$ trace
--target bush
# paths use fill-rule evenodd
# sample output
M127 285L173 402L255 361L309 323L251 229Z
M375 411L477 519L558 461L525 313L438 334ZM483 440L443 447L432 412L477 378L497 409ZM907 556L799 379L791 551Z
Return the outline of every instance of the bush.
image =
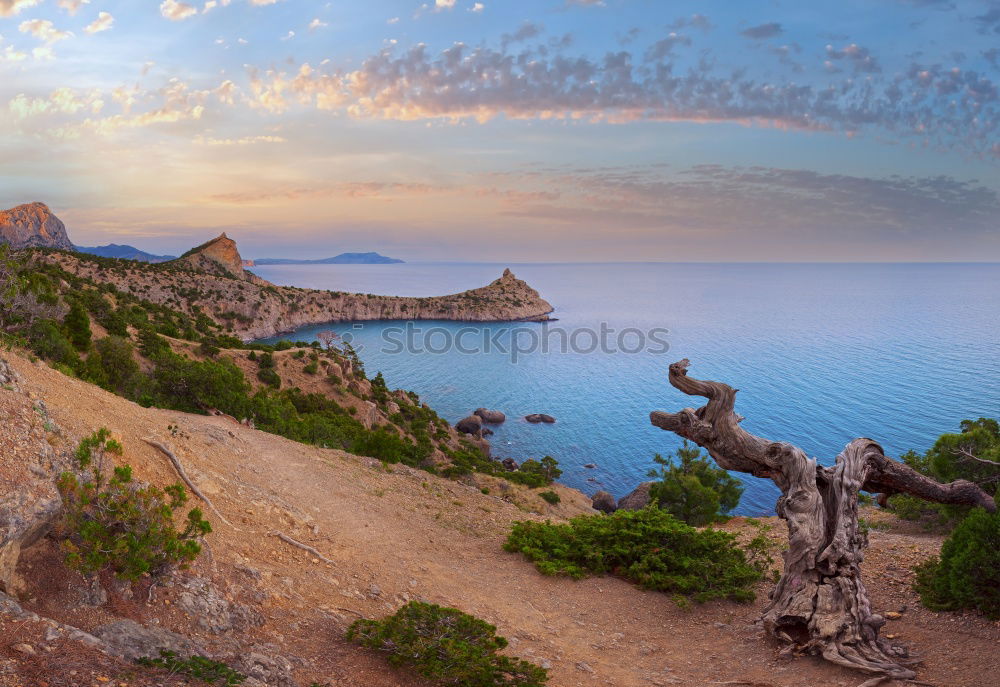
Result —
M942 546L940 558L932 558L917 568L917 577L914 585L924 605L934 610L977 609L993 620L1000 619L1000 513L991 514L982 509L975 509L954 529Z
M79 365L79 357L73 343L66 337L56 322L46 319L42 319L34 322L28 331L27 335L32 351L40 357L54 362L64 364L74 368Z
M735 544L735 535L711 529L699 530L678 520L663 510L648 507L638 511L617 511L611 515L579 516L564 524L516 522L504 548L508 551L521 553L533 561L541 573L549 575L568 575L577 579L593 574L613 573L634 581L646 588L689 596L700 602L718 598L729 598L743 603L754 600L753 586L762 579L770 561L755 554L749 560L746 552Z
M728 472L718 467L695 446L691 445L685 440L683 446L676 451L676 458L680 461L676 464L673 457L665 459L657 453L653 461L662 467L649 471L649 477L660 479L650 486L650 498L661 508L690 525L703 526L720 520L721 514L732 510L738 503L743 491L740 481L730 476Z
M502 476L510 481L522 484L534 488L539 488L548 485L563 473L558 467L558 462L550 456L546 456L540 461L529 459L523 462L516 471L503 473Z
M176 674L184 675L208 684L217 684L229 687L242 684L246 680L246 676L239 673L223 663L198 655L182 658L175 652L166 650L160 650L160 658L145 657L136 659L136 663L144 666L162 668L168 671L171 675Z
M381 620L358 620L351 625L346 637L368 648L388 652L390 665L411 667L421 675L444 685L459 687L539 687L548 681L547 671L526 661L497 654L509 644L506 639L496 635L496 628L482 620L453 608L415 601L405 605L394 615Z
M81 351L87 350L90 346L92 334L91 335L90 319L87 313L83 307L79 302L74 302L64 320L64 324L66 328L68 337L77 349Z
M561 499L559 495L556 492L549 490L540 493L539 496L544 500L550 504L553 505L560 503Z
M61 474L57 485L64 502L65 512L60 528L68 566L88 576L109 567L124 579L135 580L146 573L161 574L174 565L183 565L195 559L201 550L200 539L211 531L209 523L202 518L202 512L197 507L188 512L185 529L179 532L173 524L173 514L188 500L183 486L176 484L161 490L151 486L141 486L132 481L131 466L114 467L109 480L103 466L106 454L122 455L122 445L111 438L107 429L101 429L80 443L74 455L78 468L86 477L70 472Z

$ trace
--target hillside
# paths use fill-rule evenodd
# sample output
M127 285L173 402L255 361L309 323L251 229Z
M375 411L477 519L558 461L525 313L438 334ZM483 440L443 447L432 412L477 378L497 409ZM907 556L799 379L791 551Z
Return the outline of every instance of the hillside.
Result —
M422 298L343 293L272 285L245 269L235 243L224 234L186 253L177 260L155 265L130 261L110 261L83 255L59 252L38 253L35 258L90 281L108 284L119 290L157 304L170 306L191 315L201 312L224 324L231 334L244 340L263 338L309 325L331 322L398 319L408 320L509 321L547 319L553 308L531 287L507 269L499 279L486 286L452 295Z
M143 439L162 441L178 455L189 474L233 526L218 521L207 542L211 553L151 592L143 582L130 592L106 579L108 602L97 606L83 604L80 578L66 572L53 542L45 538L22 553L16 569L28 585L21 597L25 616L0 596L0 634L9 640L0 649L0 686L56 684L72 669L77 684L168 685L163 673L149 675L88 645L90 632L113 638L106 625L124 619L182 635L207 654L224 659L273 685L415 686L428 684L388 668L380 657L356 649L342 639L344 628L357 617L381 617L412 597L457 606L496 624L511 641L511 653L551 666L552 686L747 685L856 685L860 677L816 658L783 658L753 622L766 598L764 585L752 605L716 602L684 610L663 594L645 591L615 578L594 578L578 581L540 576L528 562L499 548L512 521L540 517L472 486L332 450L305 446L224 419L144 408L10 353L7 357L17 376L0 389L0 410L9 421L0 432L0 456L15 456L35 445L49 445L58 456L99 425L109 427L125 446L125 457L141 479L162 485L177 479L167 459ZM910 565L937 550L941 537L914 532L889 519L890 531L873 530L865 571L875 604L904 612L891 631L923 652L921 679L942 686L978 687L990 684L998 665L994 649L1000 628L979 617L932 613L919 607L907 585ZM9 459L0 461L0 475L5 485L39 482L38 465ZM279 540L277 531L317 549L330 564ZM25 643L37 654L33 658L9 647ZM73 640L69 626L89 633ZM781 528L775 527L775 546L781 547ZM864 516L875 523L881 515L867 511ZM727 525L739 530L742 518Z

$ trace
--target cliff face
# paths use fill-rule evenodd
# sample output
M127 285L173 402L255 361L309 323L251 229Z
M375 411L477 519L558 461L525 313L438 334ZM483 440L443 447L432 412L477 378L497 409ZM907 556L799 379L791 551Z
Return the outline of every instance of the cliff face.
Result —
M73 251L74 247L68 238L64 224L58 219L44 203L36 202L19 206L0 212L0 243L8 243L15 249L35 247L45 247Z
M482 322L496 321L545 320L554 308L536 291L509 270L489 285L457 294L429 298L397 297L346 293L276 286L244 270L235 243L223 235L173 262L160 265L131 264L118 267L105 267L71 255L57 254L39 257L57 263L68 271L97 281L110 283L119 289L155 303L164 304L190 312L196 307L232 329L233 334L247 340L263 338L310 325L342 321L396 320L444 320Z

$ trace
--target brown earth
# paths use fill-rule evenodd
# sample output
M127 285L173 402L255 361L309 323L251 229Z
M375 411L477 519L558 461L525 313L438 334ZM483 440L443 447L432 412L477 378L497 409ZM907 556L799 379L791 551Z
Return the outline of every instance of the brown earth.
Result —
M207 551L189 572L211 580L231 599L261 612L264 625L216 636L179 608L179 586L157 587L149 598L148 583L135 585L131 599L114 590L107 605L95 608L78 604L80 579L66 570L53 543L48 539L23 553L19 570L29 584L23 605L41 615L88 631L120 616L167 628L193 638L238 647L247 643L268 644L293 662L298 683L370 686L424 684L386 666L382 658L344 642L343 631L354 618L386 616L411 598L454 606L492 622L511 642L509 653L551 666L551 685L635 687L657 685L854 686L866 678L813 657L784 657L754 622L766 600L768 584L762 585L753 605L718 602L681 608L665 594L644 591L620 579L603 577L578 581L540 576L528 561L500 549L513 520L567 516L590 511L584 496L558 485L563 502L556 512L505 501L498 489L484 495L476 485L444 480L416 470L297 443L233 423L227 419L144 408L12 354L5 354L22 377L21 387L34 400L43 400L58 431L35 427L58 451L99 427L108 427L126 446L125 458L140 479L162 486L177 480L165 457L142 441L151 437L173 448L192 478L235 527L208 513L216 530L207 538ZM975 687L998 684L1000 626L975 615L934 613L922 608L909 586L912 566L937 551L942 538L872 510L863 516L875 525L864 568L875 608L902 613L883 630L922 655L919 680L940 686ZM65 640L46 642L38 622L3 620L0 614L0 686L173 684L161 674L151 674ZM23 395L0 389L0 418L25 412ZM316 548L334 563L326 563L274 537L275 530ZM0 432L0 453L12 452L19 437ZM781 522L771 517L776 552L784 543ZM741 517L726 526L743 533L752 530ZM12 646L29 643L38 656L26 656Z

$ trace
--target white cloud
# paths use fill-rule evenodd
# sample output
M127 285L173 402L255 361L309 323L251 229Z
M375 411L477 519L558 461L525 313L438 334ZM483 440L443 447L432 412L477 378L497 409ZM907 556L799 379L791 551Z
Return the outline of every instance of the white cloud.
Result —
M435 5L436 11L447 10L453 9L455 5L457 0L435 0Z
M111 29L114 23L114 18L110 13L101 11L95 20L83 30L90 35Z
M0 17L8 17L16 15L23 9L35 6L39 4L42 0L0 0Z
M69 15L75 15L82 5L90 3L90 0L59 0L58 4L60 8L64 9Z
M485 8L484 4L476 1L468 11L475 13L482 13Z
M400 19L400 17L396 16L398 17L393 17L387 20L387 24L392 25L399 23Z
M197 9L192 5L176 0L164 0L160 6L160 11L162 16L172 21L180 21L197 14Z
M322 21L318 18L314 18L310 23L308 27L309 31L315 31L316 29L328 26L328 23Z
M286 41L291 39L295 37L296 33L292 30L290 30L286 35L281 38L281 40Z
M33 36L47 45L63 40L72 36L72 33L56 29L52 21L37 19L23 21L19 26L20 32Z

